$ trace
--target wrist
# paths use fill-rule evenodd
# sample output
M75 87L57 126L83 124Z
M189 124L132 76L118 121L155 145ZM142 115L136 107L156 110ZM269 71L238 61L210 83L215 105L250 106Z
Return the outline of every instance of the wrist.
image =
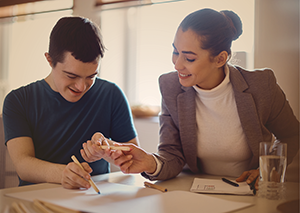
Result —
M148 163L145 165L148 165L148 168L143 172L149 173L147 174L151 174L155 173L155 172L157 168L157 164L155 160L153 155L152 154L148 154L148 161L147 159Z

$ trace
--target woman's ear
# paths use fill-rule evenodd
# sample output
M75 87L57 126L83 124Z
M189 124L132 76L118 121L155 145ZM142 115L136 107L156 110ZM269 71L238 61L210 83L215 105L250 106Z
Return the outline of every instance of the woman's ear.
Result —
M219 67L223 67L227 61L228 57L228 53L226 51L222 51L217 57L216 55L216 61L218 69Z
M53 68L52 62L52 58L50 57L49 53L46 52L44 55L45 55L46 59L51 67Z

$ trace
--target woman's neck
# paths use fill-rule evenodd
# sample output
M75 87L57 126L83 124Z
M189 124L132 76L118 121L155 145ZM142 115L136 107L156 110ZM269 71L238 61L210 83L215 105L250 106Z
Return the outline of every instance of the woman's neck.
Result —
M227 65L222 66L224 67L217 68L219 69L215 71L215 75L213 77L213 81L209 82L208 84L203 87L204 86L200 86L197 84L196 86L201 89L206 90L210 90L216 87L220 84L221 84L223 80L224 80L226 75L225 74L225 66Z

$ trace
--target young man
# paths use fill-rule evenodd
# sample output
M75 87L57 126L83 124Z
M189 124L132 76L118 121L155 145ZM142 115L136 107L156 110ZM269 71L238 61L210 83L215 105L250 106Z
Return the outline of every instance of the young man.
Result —
M82 163L85 171L71 161L71 156L75 155L79 161L83 161L81 154L85 152L86 141L91 138L94 133L100 132L106 137L116 141L127 142L138 144L130 110L127 100L119 87L112 83L97 78L99 64L104 52L104 48L98 27L87 19L79 17L64 17L57 22L52 31L50 37L49 52L44 54L52 69L50 74L46 78L17 89L9 93L5 99L3 109L3 116L6 145L20 179L20 185L45 182L60 183L66 188L90 188L88 180L90 176L109 172L109 164L106 160L108 151L103 151L97 161L89 164Z

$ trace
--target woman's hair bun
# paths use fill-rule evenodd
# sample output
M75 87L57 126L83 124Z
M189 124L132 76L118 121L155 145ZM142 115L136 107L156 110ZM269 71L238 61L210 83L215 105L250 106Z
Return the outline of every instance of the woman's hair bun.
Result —
M242 23L240 18L237 14L232 11L226 10L221 11L219 12L222 13L228 21L232 29L233 35L233 40L235 40L239 38L239 37L242 33L243 32L242 27Z

